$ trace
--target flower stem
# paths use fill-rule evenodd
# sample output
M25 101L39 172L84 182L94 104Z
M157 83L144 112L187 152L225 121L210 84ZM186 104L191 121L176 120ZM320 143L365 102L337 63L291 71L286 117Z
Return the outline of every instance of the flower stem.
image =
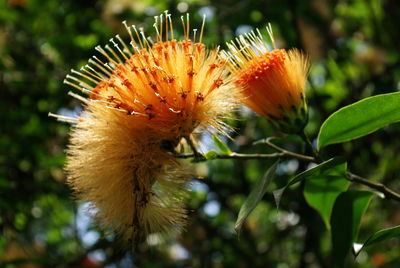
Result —
M299 132L298 136L299 135L305 143L306 145L306 153L307 151L312 154L315 160L315 162L320 163L324 161L320 158L320 157L318 153L314 148L310 140L306 134L303 127L303 129Z

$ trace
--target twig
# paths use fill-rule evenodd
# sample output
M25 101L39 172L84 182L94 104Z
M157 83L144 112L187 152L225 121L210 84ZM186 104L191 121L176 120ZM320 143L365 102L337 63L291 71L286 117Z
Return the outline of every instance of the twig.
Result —
M385 198L391 199L393 200L400 201L400 194L390 189L383 184L379 183L374 183L369 180L348 171L345 175L347 179L353 182L356 182L360 184L365 185L373 189L377 190L385 195ZM323 161L318 154L314 149L310 141L304 131L300 132L300 136L306 143L313 155L317 163L321 163Z
M346 178L351 181L359 183L367 186L380 192L384 194L385 198L390 199L397 201L400 201L400 194L390 189L386 186L384 184L371 182L371 181L364 178L360 176L350 172L346 172Z
M256 142L252 144L265 144L270 147L283 154L284 154L285 157L291 157L304 161L310 162L314 162L316 161L314 157L309 156L300 154L294 153L278 146L271 142L272 139L274 139L274 137L270 137Z
M236 153L217 155L211 159L206 159L203 155L198 152L191 154L178 154L174 155L174 157L182 159L194 158L201 161L216 159L258 159L281 158L295 158L302 161L320 163L324 160L315 157L294 153L282 148L271 142L274 137L270 137L262 140L258 141L252 144L265 144L270 147L276 150L278 153L264 154L248 154ZM345 176L349 181L358 183L367 186L380 192L384 194L387 199L395 200L400 202L400 194L392 190L383 184L379 183L372 182L367 179L355 174L351 172L346 172ZM310 143L308 146L312 145Z
M216 155L214 159L265 159L272 158L285 157L285 154L281 153L263 154L246 154L234 153L234 152L230 154L218 155ZM179 154L177 155L173 155L177 158L185 159L192 158L196 158L196 154ZM207 160L204 156L200 156L204 159L202 160ZM211 160L213 159L208 159Z
M386 198L398 201L400 201L400 194L397 193L380 183L374 183L369 180L348 171L345 175L348 180L367 186L373 189L377 190L385 195ZM306 143L313 155L316 160L317 164L318 163L324 162L323 161L319 156L317 152L314 149L310 141L303 130L300 134L302 138Z
M256 159L281 158L295 158L299 160L309 162L313 162L314 158L313 158L309 156L298 154L292 152L286 151L282 151L278 153L264 154L246 154L236 153L234 152L230 154L221 154L217 155L212 159ZM175 154L174 157L176 158L185 159L192 158L196 158L200 160L207 160L204 156L200 155L190 154Z

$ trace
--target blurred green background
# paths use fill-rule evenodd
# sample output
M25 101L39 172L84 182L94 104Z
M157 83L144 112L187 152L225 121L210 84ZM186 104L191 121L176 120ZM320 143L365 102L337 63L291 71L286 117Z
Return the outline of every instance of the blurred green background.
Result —
M230 0L211 1L201 0L173 1L141 0L76 1L36 0L0 0L0 267L143 267L331 267L330 236L319 216L307 206L299 187L290 188L283 198L278 213L271 193L267 194L248 220L239 239L234 231L234 225L239 210L252 185L265 171L272 162L261 160L216 160L195 165L194 169L204 180L193 179L188 207L191 212L186 232L172 241L162 241L156 236L148 237L148 246L142 246L135 255L123 250L116 238L100 231L91 222L85 212L86 204L76 203L65 183L63 168L69 126L48 117L49 112L75 115L80 112L79 103L66 94L71 89L61 82L71 68L80 68L94 53L94 46L107 44L109 38L118 33L127 38L122 21L142 26L149 35L153 34L153 17L168 8L179 31L179 17L189 11L191 15L191 24L200 27L203 13L208 16L203 40L209 45L222 45L237 35L258 27L264 29L267 22L271 22L279 46L286 48L297 47L308 53L313 62L307 92L310 109L310 123L306 130L314 138L322 121L334 110L367 96L400 90L400 5L398 0L282 0L278 1ZM400 189L399 172L400 125L396 124L354 142L327 148L326 156L340 154L346 156L352 170L359 174L388 185L394 189ZM245 153L270 151L261 146L251 146L252 141L274 134L266 121L244 109L240 114L242 120L232 123L238 128L229 144L232 150ZM374 198L363 220L360 235L360 242L379 229L400 224L399 203ZM354 263L354 267L400 267L400 240L392 240L364 251ZM295 160L288 160L279 165L279 179L271 188L282 186L292 174L307 167ZM301 152L295 142L289 140L283 145L290 149Z

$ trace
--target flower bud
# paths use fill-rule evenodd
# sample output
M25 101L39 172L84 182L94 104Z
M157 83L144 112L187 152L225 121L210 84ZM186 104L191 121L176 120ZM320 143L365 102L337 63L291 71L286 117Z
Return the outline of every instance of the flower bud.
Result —
M307 106L304 92L309 66L307 58L299 51L295 49L287 51L283 49L276 49L275 43L272 34L271 28L267 28L274 46L274 50L269 50L265 42L262 38L261 34L256 35L254 32L239 37L236 43L232 41L228 44L229 52L223 52L222 56L225 60L229 60L230 66L234 81L241 88L244 95L244 104L268 120L278 129L287 133L296 133L303 129L307 122Z

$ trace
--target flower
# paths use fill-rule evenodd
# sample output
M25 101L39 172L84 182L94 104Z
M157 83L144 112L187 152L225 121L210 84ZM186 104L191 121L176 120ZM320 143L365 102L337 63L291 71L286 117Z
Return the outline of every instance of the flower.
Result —
M277 49L273 37L270 24L267 28L273 44L274 49L270 51L259 31L240 36L236 39L236 43L233 41L227 44L230 52L221 52L222 59L228 60L235 84L243 88L244 100L244 104L273 123L275 127L286 132L297 132L305 126L307 119L307 107L304 92L309 66L308 61L304 55L295 49L287 51L283 49Z
M170 14L166 13L155 18L154 26L158 36L154 42L134 26L129 27L123 22L131 39L129 46L117 35L115 39L110 39L111 46L95 47L102 54L103 60L95 56L79 72L74 70L66 78L65 83L87 94L87 99L73 93L69 93L84 102L86 108L78 119L56 116L61 120L76 123L72 130L70 144L68 148L66 169L68 176L68 182L79 198L90 203L95 212L95 218L103 227L113 230L135 245L149 233L168 233L181 230L186 217L183 201L184 188L189 175L179 164L171 153L183 137L190 137L196 128L209 129L216 129L223 133L227 127L222 121L238 104L239 90L230 83L224 61L220 60L218 49L208 49L202 42L204 22L197 40L197 30L193 30L193 40L189 39L189 15L185 21L182 16L184 39L179 41L174 39Z

